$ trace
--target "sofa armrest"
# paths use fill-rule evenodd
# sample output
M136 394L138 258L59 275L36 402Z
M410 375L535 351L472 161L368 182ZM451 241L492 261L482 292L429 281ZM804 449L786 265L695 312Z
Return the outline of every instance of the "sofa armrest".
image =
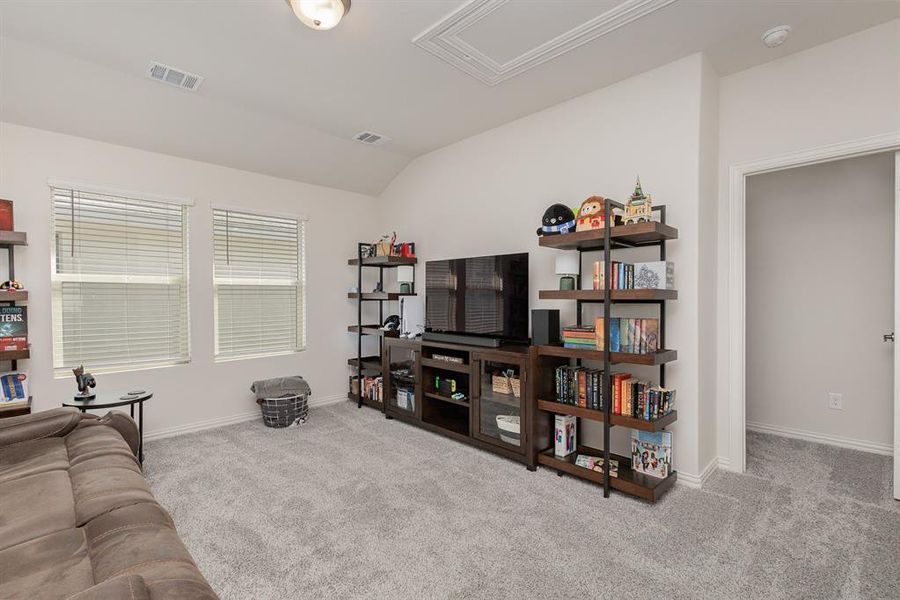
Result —
M87 427L100 425L111 427L119 432L126 442L135 456L138 454L140 443L140 436L139 429L136 423L130 416L123 412L119 411L111 411L99 418L94 415L86 414L77 427Z
M51 437L60 437L66 435L76 427L82 419L80 412L74 408L58 408L22 416L0 419L0 448L27 441Z

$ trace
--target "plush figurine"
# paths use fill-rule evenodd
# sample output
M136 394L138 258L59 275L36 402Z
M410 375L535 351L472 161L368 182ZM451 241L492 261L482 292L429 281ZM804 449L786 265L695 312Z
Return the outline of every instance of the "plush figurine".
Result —
M572 232L575 230L575 216L572 209L562 204L557 203L549 207L545 212L542 219L542 227L537 229L537 236L548 235L553 235Z
M634 191L625 207L624 224L635 223L643 221L650 222L652 215L652 200L650 194L644 194L641 187L639 176L638 175L635 186Z
M583 202L577 216L576 231L583 231L599 229L603 228L605 224L604 207L604 198L600 196L591 196Z
M11 279L13 280L8 280L0 284L0 289L7 291L16 291L24 289L22 284L17 280Z

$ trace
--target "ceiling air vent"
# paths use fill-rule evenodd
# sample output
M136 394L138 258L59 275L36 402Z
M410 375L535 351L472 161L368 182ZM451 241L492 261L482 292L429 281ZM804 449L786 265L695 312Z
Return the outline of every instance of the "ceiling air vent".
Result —
M151 62L148 69L147 77L183 89L190 91L196 91L200 86L204 78L198 75L181 70L156 62Z
M355 135L354 139L359 142L369 145L382 145L391 139L383 135L368 131L364 131Z

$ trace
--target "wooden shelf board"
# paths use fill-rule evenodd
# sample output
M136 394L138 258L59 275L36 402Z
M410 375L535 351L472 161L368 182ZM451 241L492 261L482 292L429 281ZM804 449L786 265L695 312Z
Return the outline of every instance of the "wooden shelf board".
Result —
M405 265L413 265L417 264L417 259L413 257L381 256L375 257L362 258L362 266L367 266L388 268ZM360 261L356 258L352 258L347 261L348 265L357 266Z
M361 300L366 301L393 301L405 296L415 296L415 293L385 292L370 292L361 294ZM360 298L360 293L348 292L348 299L355 299Z
M610 459L618 461L618 477L610 476L610 487L652 502L657 501L663 493L673 486L677 478L676 471L663 479L653 477L632 471L630 459L611 452ZM578 453L602 457L603 451L585 446L579 446L577 452L565 457L556 457L552 447L539 453L537 457L540 464L595 483L602 485L604 477L602 473L574 465Z
M678 238L678 233L675 228L655 221L610 227L610 237L614 247L626 247L636 245L645 245ZM604 248L604 229L593 230L554 235L544 235L539 238L539 246L562 249L599 250Z
M0 361L4 361L26 359L30 358L30 349L24 349L26 350L4 351L0 351Z
M362 334L387 337L399 337L399 332L391 332L382 330L379 325L376 324L362 325ZM358 333L358 327L355 325L351 325L347 327L349 333Z
M551 413L571 415L581 418L602 422L605 417L603 411L562 403L551 400L538 399L538 410ZM616 426L621 426L651 432L659 431L677 421L677 411L673 411L663 417L652 421L648 421L623 415L611 415L610 424Z
M25 232L7 231L0 231L0 246L4 246L27 245L27 236Z
M662 349L654 353L638 354L615 352L610 353L610 362L616 364L633 364L654 366L671 362L677 359L677 350ZM555 356L597 361L604 361L603 352L599 350L572 348L566 348L560 345L542 345L537 347L540 355Z
M456 419L438 413L427 416L423 415L422 422L434 428L460 437L468 441L469 435L469 426L468 419L464 420Z
M425 367L429 367L466 374L470 374L470 365L456 363L423 357L420 360L420 364Z
M464 407L468 409L470 405L469 400L462 401L453 399L449 397L439 394L431 392L424 392L424 396L428 398Z
M28 300L28 290L12 291L6 291L0 290L0 302L23 302Z
M616 302L654 302L677 299L677 290L647 289L629 289L625 290L611 290L611 301ZM604 290L539 290L539 299L546 300L579 300L589 302L604 302Z
M362 358L362 366L363 370L382 371L382 361L380 356L367 356ZM348 366L356 368L358 363L356 357L352 357L347 359Z
M0 415L5 416L17 416L27 414L29 414L32 406L32 396L29 396L25 405L8 406L0 403Z

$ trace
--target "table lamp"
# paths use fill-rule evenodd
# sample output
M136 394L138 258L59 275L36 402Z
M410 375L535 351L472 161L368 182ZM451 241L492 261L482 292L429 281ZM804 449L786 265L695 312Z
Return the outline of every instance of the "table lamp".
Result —
M400 285L400 293L412 293L413 291L412 286L414 282L414 266L399 266L397 269L397 280Z
M559 290L576 290L575 277L579 272L579 255L576 253L565 253L557 257L555 263L555 271L557 275L562 275L559 282Z

